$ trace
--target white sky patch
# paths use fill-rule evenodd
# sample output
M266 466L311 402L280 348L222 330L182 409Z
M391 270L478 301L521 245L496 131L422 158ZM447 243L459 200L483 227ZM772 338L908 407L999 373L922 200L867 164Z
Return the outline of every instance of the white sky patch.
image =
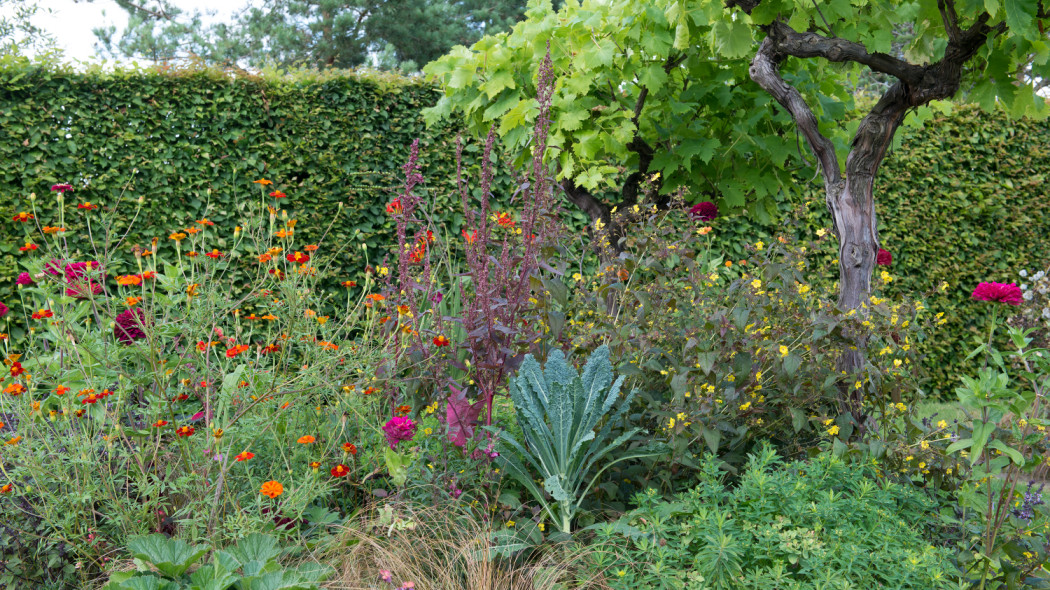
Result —
M33 23L53 35L64 54L64 61L98 63L103 60L96 52L96 38L92 29L116 25L118 38L127 25L127 13L112 0L95 0L91 2L67 0L38 0L41 9L33 19ZM244 8L247 2L243 0L174 0L172 4L187 12L199 10L205 13L204 22L208 24L216 22L229 21L234 13ZM8 6L0 9L0 13L10 15L14 10ZM211 17L208 12L215 12ZM132 60L120 59L127 62Z

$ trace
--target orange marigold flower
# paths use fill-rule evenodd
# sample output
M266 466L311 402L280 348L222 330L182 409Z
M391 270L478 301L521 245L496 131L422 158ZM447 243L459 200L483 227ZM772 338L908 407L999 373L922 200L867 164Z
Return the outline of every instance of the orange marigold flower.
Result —
M433 339L434 345L440 347L449 346L450 342L444 335L439 335Z
M269 344L261 349L262 354L272 354L280 351L281 347L279 344Z
M202 231L200 228L193 227L189 227L184 230L186 234L193 235Z
M260 263L264 263L269 262L272 258L271 254L266 253L265 254L259 255L258 258L258 262Z
M155 271L146 271L141 274L142 279L147 280L151 280L156 278L157 274Z
M409 315L411 318L411 311L409 305L397 305L396 308L399 315Z
M19 435L5 442L5 445L12 446L16 445L22 440L22 436Z
M187 234L182 232L175 232L169 235L169 239L179 242L187 237Z
M314 436L308 435L304 435L297 440L298 443L303 444L313 444L316 440Z
M160 419L155 422L152 426L156 428L161 428L169 424L169 422L165 420L160 420Z
M93 204L90 202L86 202L78 204L78 209L91 210L98 209L100 205Z
M60 385L56 387L54 391L56 395L61 396L70 391L70 388L62 385Z
M310 260L310 256L301 252L296 251L296 252L287 255L286 257L288 261L297 263L304 264Z
M83 416L86 412L84 409L80 409L75 412L75 416L78 417L78 418Z
M283 485L276 481L272 480L262 484L260 491L261 494L269 497L272 499L282 494L284 490Z
M392 319L391 316L385 316L379 319L380 324L384 324Z
M309 464L311 468L314 472L316 472L320 466L320 462L314 461Z
M9 483L2 486L0 486L0 493L7 494L5 493L10 493L13 489L13 485Z
M213 226L216 224L206 218L200 220L196 220L196 223L202 225Z
M34 251L38 249L38 246L30 242L26 242L25 246L19 248L19 250L24 252L27 251Z
M269 321L273 321L278 319L278 317L272 314L269 314L262 316L261 319Z
M377 392L378 390L374 387L367 387L363 393L365 395L370 395Z
M15 396L20 395L26 391L26 387L24 385L17 383L12 383L5 387L4 392L10 395Z
M65 232L67 228L60 227L44 226L42 229L45 234L55 234Z
M342 285L349 288L352 288L357 286L357 282L350 280L342 282Z
M194 427L186 425L180 427L176 430L176 434L181 437L187 437L192 436L195 432Z
M194 251L188 251L186 254L186 256L191 257L196 257L200 254L198 252Z
M121 275L116 278L118 284L122 286L136 286L141 284L142 280L142 276L137 274L132 274L128 275Z
M309 244L304 247L304 248L307 252L311 252L315 251L320 247L314 244Z
M345 442L341 445L343 452L352 455L356 455L358 451L357 446L349 442Z
M269 194L270 197L277 199L284 198L288 196L283 192L279 190L277 190L270 193Z
M235 456L236 461L241 462L246 461L256 456L250 452L245 450Z
M262 185L263 186L274 184L271 181L264 178L262 179L254 180L253 183Z
M223 257L226 255L216 249L213 249L212 251L205 254L207 256L214 259L218 259Z
M20 362L15 361L11 364L10 373L12 377L17 377L25 372Z
M280 254L283 250L283 248L279 247L272 247L267 250L267 253L271 255L275 255Z
M338 350L339 346L331 342L323 341L318 344L324 349L329 350Z
M197 295L197 290L201 285L196 283L188 286L187 289L187 294L190 298Z
M53 317L53 312L48 309L41 309L33 313L31 317L34 319L44 319Z
M365 298L376 302L380 302L385 300L385 297L383 295L374 293L366 296Z
M126 306L132 307L136 305L142 301L142 298L138 297L130 296L125 299Z
M349 474L349 470L347 466L342 464L338 464L330 470L333 477L343 477Z
M13 216L13 221L22 222L26 222L36 217L32 214L24 211Z
M283 238L291 237L294 233L291 229L287 230L283 229L279 230L274 234L276 237Z
M395 413L401 415L407 415L411 410L411 406L407 405L400 405L395 409Z

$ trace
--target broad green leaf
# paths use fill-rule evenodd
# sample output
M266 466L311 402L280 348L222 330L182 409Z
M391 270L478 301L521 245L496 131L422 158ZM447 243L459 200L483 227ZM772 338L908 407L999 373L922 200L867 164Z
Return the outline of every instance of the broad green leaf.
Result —
M179 539L171 538L156 533L147 536L139 537L133 537L128 540L128 549L132 556L152 564L162 573L171 577L181 576L185 571L207 553L209 549L204 545L191 546Z

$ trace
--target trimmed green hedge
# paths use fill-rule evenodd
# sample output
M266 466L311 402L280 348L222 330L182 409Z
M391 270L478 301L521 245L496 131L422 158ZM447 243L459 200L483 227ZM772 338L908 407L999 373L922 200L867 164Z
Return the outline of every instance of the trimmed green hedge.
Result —
M455 126L426 129L419 111L437 100L435 89L420 80L376 73L329 73L258 77L200 68L77 72L9 56L0 60L0 217L0 299L22 315L14 285L24 236L11 217L26 208L26 197L34 192L40 223L53 223L56 200L49 186L69 182L75 189L66 196L66 225L71 232L87 231L75 203L86 201L112 207L125 198L120 211L131 217L136 199L144 196L144 206L122 251L126 267L106 269L110 274L136 272L130 247L159 237L162 255L175 252L169 234L204 216L231 230L238 220L237 200L261 197L253 180L266 177L289 196L281 205L299 222L295 229L305 243L313 242L335 220L325 244L348 245L343 278L332 277L332 288L341 280L356 279L366 262L358 243L367 243L369 262L376 263L397 243L385 208L403 182L402 168L413 140L420 139L420 159L428 188L436 198L436 211L457 230L462 218L455 183ZM466 178L476 179L481 152L477 141L468 143L465 154ZM493 185L497 199L511 194L514 183L501 172ZM11 337L20 337L19 322L11 322ZM213 246L224 249L222 238Z
M0 221L0 300L21 312L14 286L23 235L10 220L33 191L42 219L50 219L56 203L49 185L66 181L76 188L67 198L67 227L74 232L86 231L74 203L89 201L107 206L144 197L144 206L124 247L127 267L106 270L133 273L131 247L159 237L161 249L174 250L168 235L192 219L209 218L227 227L235 225L238 199L259 196L254 180L265 176L290 196L285 206L298 221L297 231L310 242L335 219L327 244L365 243L373 263L389 251L395 236L384 207L399 186L410 143L418 137L427 185L436 199L435 212L456 231L462 221L455 188L454 125L426 130L419 111L435 102L439 94L422 80L375 73L312 73L254 76L200 68L76 72L7 55L0 59ZM1007 122L969 107L928 120L925 129L903 128L899 147L890 154L875 183L881 241L895 255L889 292L896 296L922 294L947 281L951 289L935 311L948 311L949 323L928 347L935 383L950 391L973 336L982 333L989 306L968 300L978 281L1015 281L1019 270L1050 265L1050 206L1044 186L1050 171L1050 124L1023 120ZM804 208L799 238L812 239L817 228L831 226L817 180L801 179L785 203ZM742 257L744 243L764 239L780 229L738 217L719 226L719 245ZM347 278L355 278L365 264L365 251L348 247L344 270ZM476 178L480 150L476 140L466 147L467 178ZM502 173L494 183L497 197L513 193L513 179ZM826 264L826 280L834 281L833 249L814 255ZM13 322L12 337L21 335Z

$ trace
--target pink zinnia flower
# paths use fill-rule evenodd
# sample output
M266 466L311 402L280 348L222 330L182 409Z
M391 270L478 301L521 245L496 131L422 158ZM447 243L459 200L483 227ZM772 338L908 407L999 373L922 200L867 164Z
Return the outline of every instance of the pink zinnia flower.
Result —
M9 313L9 309L4 303L0 302L0 318L1 318L5 316Z
M1021 305L1023 300L1021 289L1013 283L982 282L977 286L972 295L973 300L989 301L1005 303L1011 305Z
M56 184L51 186L51 191L55 191L58 192L63 193L67 191L72 190L73 187L69 184Z
M63 275L63 262L57 259L52 259L45 265L44 272L47 274L58 277Z
M146 316L141 308L136 307L127 310L117 316L115 320L114 335L117 340L123 344L130 344L137 340L145 338L146 334L141 328L146 325Z
M30 286L35 283L31 276L28 272L22 272L17 276L16 283L19 285L26 286Z
M414 436L416 426L410 418L404 417L394 417L387 422L383 427L387 441L391 448L395 448L398 443L402 441L410 441Z
M65 265L65 276L67 284L66 295L82 299L87 297L88 288L95 295L103 293L103 286L101 283L88 280L84 280L86 275L101 268L98 262L91 262L91 271L88 271L88 262L76 262Z
M710 221L716 219L719 212L717 207L714 203L707 201L695 204L690 210L689 214L692 219L698 221Z
M879 248L876 259L876 264L883 266L891 266L893 257L891 253L885 249Z

